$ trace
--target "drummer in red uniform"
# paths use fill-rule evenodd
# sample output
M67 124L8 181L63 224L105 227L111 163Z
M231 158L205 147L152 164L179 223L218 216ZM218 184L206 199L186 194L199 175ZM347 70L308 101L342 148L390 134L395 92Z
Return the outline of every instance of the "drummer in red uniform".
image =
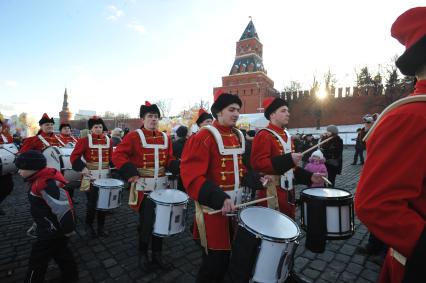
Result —
M207 125L211 125L213 122L213 116L204 109L202 108L200 108L198 112L198 117L196 121L197 126L200 128Z
M109 137L102 132L106 130L104 122L101 118L94 116L88 120L88 127L91 132L85 137L78 140L73 151L72 151L70 159L73 169L78 172L82 172L83 176L81 190L86 191L87 197L86 227L90 232L92 237L108 237L108 232L104 229L106 212L101 210L96 210L97 203L99 192L98 188L93 186L88 179L95 180L108 178L110 173L110 165L112 153L112 144ZM97 232L94 230L93 225L95 215L97 215Z
M0 205L8 195L12 192L14 184L13 181L12 174L7 174L3 175L2 176L0 171ZM0 121L0 146L3 144L8 144L13 143L13 138L8 131L3 125L3 121L1 119ZM0 207L0 216L5 214L5 212Z
M367 144L368 156L365 162L357 189L355 200L355 209L358 217L374 235L389 246L388 252L381 272L379 282L403 283L415 283L426 282L426 146L426 6L411 9L400 15L393 25L391 31L392 36L407 47L405 53L397 59L396 64L402 74L417 77L414 93L396 102L382 113L367 135Z
M71 131L71 125L67 123L61 123L59 127L60 134L57 136L61 144L61 146L66 146L70 144L76 145L77 139L72 136Z
M202 129L195 135L190 138L185 146L182 156L181 165L181 176L185 187L190 197L194 200L196 207L196 214L193 234L195 239L199 239L203 248L202 263L197 276L197 282L222 282L225 276L228 267L232 240L230 218L225 214L235 210L234 204L241 190L240 185L245 169L242 163L242 154L244 150L244 138L241 132L235 128L242 103L238 96L226 93L216 92L215 101L212 106L212 114L217 119L212 125ZM221 208L222 214L209 215L202 211Z
M170 269L171 265L164 260L162 256L162 238L152 234L153 226L153 218L155 205L152 200L147 197L152 190L161 189L166 181L167 183L166 168L174 174L178 174L179 168L179 162L174 158L171 140L166 134L158 130L159 125L159 121L161 117L159 109L156 104L151 104L147 101L140 108L140 116L143 124L141 128L127 134L116 148L113 154L113 162L122 177L131 184L131 190L129 200L129 204L133 210L139 213L139 224L138 228L139 238L139 242L140 264L145 271L149 272L158 267L165 270ZM149 242L151 242L152 258L149 258L148 250Z
M289 132L286 129L290 116L287 104L283 99L272 97L265 99L263 105L265 110L264 115L270 122L267 128L259 130L252 143L251 162L253 169L263 174L268 182L266 190L262 191L258 191L258 197L262 198L266 196L277 196L277 199L268 200L267 207L280 211L295 220L295 192L294 181L303 184L309 185L313 182L322 181L320 174L313 174L297 166L302 158L302 154L293 152L293 146Z
M33 150L43 151L46 148L50 146L61 146L61 145L57 137L53 132L54 131L53 124L54 126L54 121L53 117L49 118L45 112L42 117L39 121L40 129L37 135L25 139L23 144L18 153L22 153L32 149Z

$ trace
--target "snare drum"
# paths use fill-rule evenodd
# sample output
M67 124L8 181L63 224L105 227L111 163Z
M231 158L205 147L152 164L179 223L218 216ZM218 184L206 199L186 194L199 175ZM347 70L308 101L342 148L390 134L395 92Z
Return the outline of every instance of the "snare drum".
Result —
M67 181L71 182L72 181L79 181L81 178L81 173L76 171L72 170L72 166L70 160L71 152L75 149L71 147L63 147L51 146L43 150L43 155L45 156L47 163L47 167L56 169L62 173Z
M182 191L171 189L158 189L150 193L149 197L155 204L155 219L153 229L153 234L161 237L165 237L177 234L183 232L185 228L185 222L188 199L189 199L188 195Z
M310 229L310 224L308 218L309 214L315 215L320 217L320 223L316 223L313 225L325 225L326 239L333 240L350 238L354 232L354 219L353 196L349 191L335 188L309 188L302 191L300 195L301 204L301 227L305 230Z
M98 193L97 210L109 210L117 208L121 205L122 195L122 190L124 186L124 182L117 179L106 178L104 179L99 179L94 181L92 186L98 189Z
M285 215L275 210L264 207L256 206L244 208L238 214L239 225L236 238L234 244L238 242L238 250L232 250L231 262L233 262L233 266L237 267L239 263L234 261L232 258L245 259L249 258L248 263L245 264L245 269L252 272L252 276L250 282L284 282L289 274L294 253L297 247L300 230L297 224L291 219ZM244 242L249 243L250 246L244 246Z
M15 173L17 169L14 163L16 155L18 151L18 150L15 144L11 143L7 144L4 144L0 145L0 173L3 177L3 175Z

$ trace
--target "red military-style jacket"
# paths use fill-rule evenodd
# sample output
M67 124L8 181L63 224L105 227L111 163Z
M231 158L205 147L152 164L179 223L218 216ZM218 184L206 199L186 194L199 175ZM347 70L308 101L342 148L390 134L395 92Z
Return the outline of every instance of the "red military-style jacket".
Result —
M222 156L219 152L218 145L214 137L209 130L203 129L190 138L185 145L181 161L181 177L185 188L190 197L201 205L214 209L221 209L223 205L224 200L230 197L223 191L230 191L234 189L234 167L232 157L226 156ZM210 215L204 213L205 232L207 240L208 249L215 250L231 250L231 237L229 227L229 218L220 214ZM237 148L242 146L236 133L231 128L220 125L216 120L212 126L219 130L225 148ZM239 153L238 158L240 180L245 172L245 168L242 162L242 157ZM195 239L199 239L198 227L194 220L194 228L193 235Z
M4 131L0 133L0 144L4 144L13 143L13 137L8 133Z
M123 138L122 142L117 145L114 151L112 160L121 175L126 180L134 176L140 176L139 170L137 169L154 169L154 148L143 148L141 139L136 130L128 134ZM169 167L179 167L172 161L176 161L173 155L173 150L170 137L167 137L168 141L168 149L159 149L159 167L163 167L163 168L159 177L165 176L165 169L168 168L172 171L175 171L179 169ZM140 127L145 137L147 144L164 144L165 141L162 132L157 130L153 131ZM136 205L131 205L132 210L139 211L140 206L144 197L144 191L138 191L138 201ZM141 176L149 178L154 176Z
M78 140L71 135L65 135L61 134L56 137L61 141L59 142L61 142L64 144L60 146L64 146L70 143L76 143L77 141Z
M310 179L312 174L299 167L295 167L291 157L291 153L287 153L277 138L273 134L266 130L261 130L255 137L252 144L251 159L251 165L254 170L259 172L264 175L281 175L292 168L295 168L294 175L295 179L301 183L306 184L310 184ZM295 205L289 203L288 194L292 192L285 191L279 186L277 186L277 193L280 211L293 219L295 218ZM285 143L289 139L283 129L270 123L267 127L275 132L282 138ZM266 193L264 190L259 192L259 198L265 197ZM264 202L260 205L266 206L266 202Z
M355 196L355 209L358 217L374 235L383 241L391 248L408 259L407 263L411 260L416 260L414 254L421 251L424 256L418 260L425 261L426 233L425 227L426 221L426 102L418 102L403 105L392 110L379 120L375 129L367 141L367 147L368 157L365 162ZM406 268L393 256L389 250L382 268L379 282L401 283ZM417 81L415 95L426 94L426 80Z
M89 137L79 138L71 154L70 159L72 166L74 170L79 172L83 170L88 164L93 164L93 168L97 167L99 160L99 153L97 148L89 148ZM109 164L111 160L112 154L112 144L110 140L109 148L102 148L102 161L104 169L109 168ZM107 138L105 134L97 135L91 133L93 145L107 145ZM83 156L86 161L86 163L81 159ZM91 170L97 170L96 168Z
M19 151L19 153L27 152L29 150L35 150L42 151L46 148L50 146L62 146L59 141L57 137L54 133L47 134L42 131L38 131L40 132L36 135L25 139L23 144Z

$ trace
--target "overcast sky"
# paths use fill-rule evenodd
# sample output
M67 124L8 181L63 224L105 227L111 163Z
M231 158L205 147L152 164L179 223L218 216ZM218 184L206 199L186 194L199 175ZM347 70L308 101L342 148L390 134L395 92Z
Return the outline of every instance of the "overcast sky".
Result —
M129 113L133 118L138 115L140 104L147 100L153 102L160 99L169 99L173 105L171 113L175 114L201 100L212 100L212 88L221 85L221 77L229 74L235 55L235 47L251 16L263 46L264 65L279 91L292 80L300 81L307 88L312 82L313 73L320 77L329 69L336 74L338 85L350 86L354 83L355 69L368 65L373 72L384 69L394 55L403 53L404 49L390 34L390 28L397 16L409 8L422 5L422 1L393 0L383 1L327 1L211 0L167 0L145 1L134 0L110 1L91 1L83 0L61 1L52 0L16 1L0 0L0 112L8 116L25 112L37 118L44 112L57 117L62 105L64 88L68 89L70 108L74 114L81 109L96 110L100 115L106 111Z

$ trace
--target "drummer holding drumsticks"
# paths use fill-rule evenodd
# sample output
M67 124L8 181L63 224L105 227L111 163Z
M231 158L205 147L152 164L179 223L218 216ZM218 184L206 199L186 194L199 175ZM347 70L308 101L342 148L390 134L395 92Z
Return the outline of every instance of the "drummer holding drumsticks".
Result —
M112 151L112 144L108 136L103 133L106 129L104 122L100 117L94 116L88 120L88 127L91 131L87 137L79 139L74 149L71 154L70 160L74 171L82 172L83 176L81 186L81 190L86 192L87 196L86 227L90 232L92 237L107 237L108 233L104 228L106 211L96 210L99 191L97 187L93 187L90 180L108 178L109 174ZM95 215L97 215L97 232L94 230L93 225Z
M279 211L294 219L295 217L295 192L293 182L295 180L299 183L309 185L312 183L319 183L323 181L320 174L313 174L297 166L302 158L302 153L293 153L290 135L285 129L288 123L290 115L287 104L283 99L272 97L265 99L263 104L265 111L264 115L270 122L267 128L261 130L255 137L252 145L251 162L253 169L265 175L266 190L258 192L260 198L265 195L277 195L278 201L275 199L268 200L268 207Z
M211 126L202 127L199 132L188 140L183 151L181 163L181 175L183 183L190 197L196 202L196 217L193 234L195 239L199 239L203 248L202 263L197 276L197 282L222 282L227 271L230 258L232 235L230 219L224 214L234 211L240 191L240 181L246 171L242 162L242 154L244 150L244 138L241 132L235 128L242 102L238 96L218 91L215 95L215 100L211 108L212 113L216 120ZM210 215L205 211L214 209L221 209L223 213Z
M138 228L139 238L139 243L140 263L145 272L149 272L158 267L165 270L170 269L171 265L162 258L162 238L152 234L154 213L155 205L152 200L145 196L156 189L166 189L167 183L166 168L174 174L179 174L179 162L174 158L171 140L166 134L159 131L160 111L156 104L152 104L147 101L140 108L140 117L143 123L141 128L126 135L120 144L118 144L113 154L113 162L122 177L131 184L130 189L129 204L132 209L139 213L139 224ZM148 247L151 240L152 258L149 258Z

